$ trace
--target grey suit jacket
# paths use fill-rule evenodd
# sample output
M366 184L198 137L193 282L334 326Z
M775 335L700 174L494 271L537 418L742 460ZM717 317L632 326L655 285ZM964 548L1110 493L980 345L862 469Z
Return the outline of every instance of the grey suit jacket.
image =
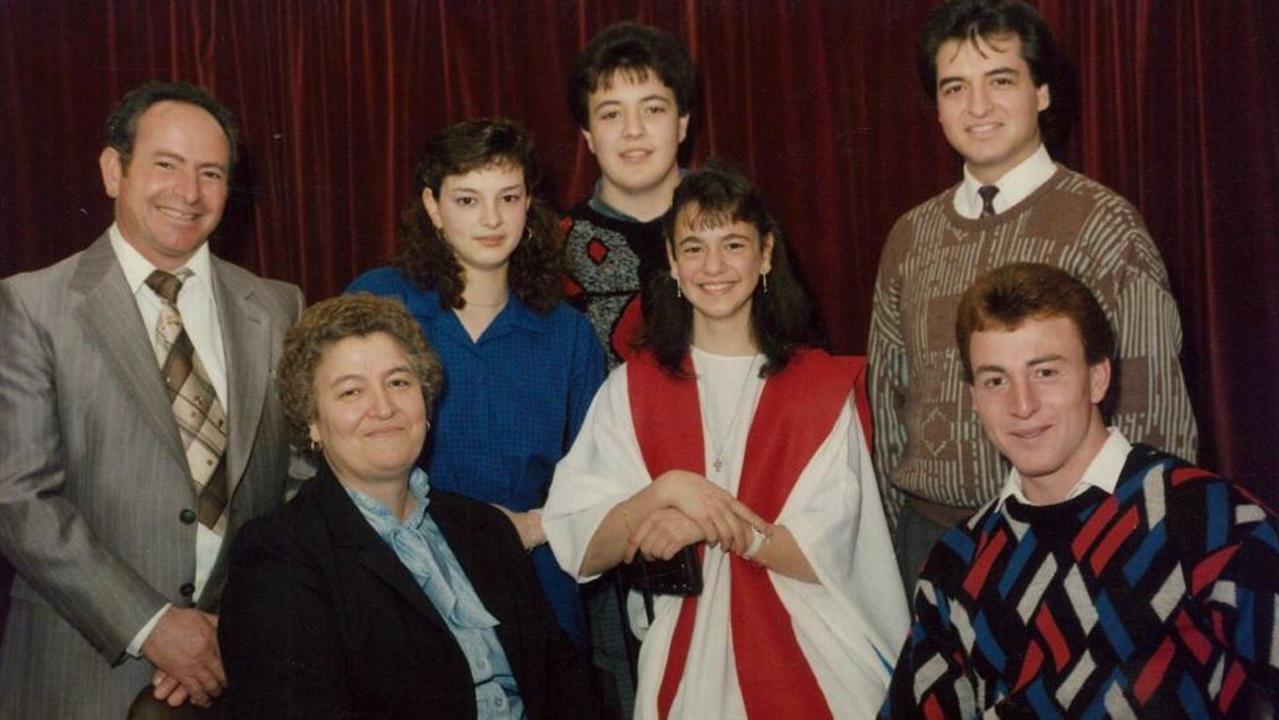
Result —
M87 249L48 268L0 280L0 548L17 569L8 624L0 651L0 716L7 718L122 718L133 695L150 680L151 664L126 655L128 642L165 603L216 609L225 571L220 557L199 599L182 592L194 580L196 526L183 521L183 510L196 506L193 486L149 337L106 234ZM280 504L289 463L285 425L275 394L274 372L284 333L300 313L303 301L297 286L261 278L214 257L212 278L226 353L231 434L226 458L230 497L226 548L241 523Z

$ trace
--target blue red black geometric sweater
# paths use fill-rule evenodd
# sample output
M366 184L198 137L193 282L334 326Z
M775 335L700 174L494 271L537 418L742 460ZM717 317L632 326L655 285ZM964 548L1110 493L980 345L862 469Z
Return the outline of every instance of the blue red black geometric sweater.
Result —
M1279 698L1279 520L1241 486L1146 446L1133 446L1112 496L1094 486L1075 498L1050 506L1029 506L1011 498L994 502L937 542L925 566L914 599L914 625L902 651L880 717L944 720L983 717L1089 718L1212 718L1237 716L1257 688Z

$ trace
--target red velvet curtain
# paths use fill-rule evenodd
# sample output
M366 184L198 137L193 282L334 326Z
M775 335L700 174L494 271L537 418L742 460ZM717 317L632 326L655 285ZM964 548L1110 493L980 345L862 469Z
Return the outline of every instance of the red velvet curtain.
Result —
M751 171L779 213L838 351L864 352L876 262L886 233L897 215L956 181L959 164L942 137L914 73L914 44L931 2L892 0L517 0L427 0L377 3L300 0L53 2L0 0L0 276L44 266L86 246L111 220L96 168L104 115L125 90L149 78L178 78L202 84L238 113L244 129L246 157L215 251L264 275L296 281L313 301L339 292L350 278L391 254L410 172L424 139L447 123L476 115L503 114L522 120L536 135L550 177L549 198L563 207L590 192L596 171L563 101L567 69L588 38L609 22L630 18L664 27L685 41L699 68L699 102L685 159L695 166L711 154L726 157ZM1201 460L1244 481L1273 504L1279 499L1279 459L1272 448L1279 433L1279 167L1279 4L1269 0L1039 0L1073 68L1073 88L1054 88L1057 100L1078 99L1070 138L1053 148L1055 157L1116 189L1141 209L1166 260L1185 327L1184 364L1202 435Z

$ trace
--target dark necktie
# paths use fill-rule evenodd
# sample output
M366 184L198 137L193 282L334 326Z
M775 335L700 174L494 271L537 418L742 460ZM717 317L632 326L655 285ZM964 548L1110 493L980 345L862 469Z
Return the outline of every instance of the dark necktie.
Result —
M175 302L184 280L193 273L183 267L176 275L156 269L145 282L162 300L156 331L157 336L156 351L198 498L198 518L203 525L219 535L224 533L226 523L224 510L227 502L227 486L223 459L227 445L228 423L224 409L184 326Z
M982 208L980 216L983 217L991 216L996 214L993 204L993 200L999 191L999 187L992 185L986 185L979 188L977 191L983 202Z

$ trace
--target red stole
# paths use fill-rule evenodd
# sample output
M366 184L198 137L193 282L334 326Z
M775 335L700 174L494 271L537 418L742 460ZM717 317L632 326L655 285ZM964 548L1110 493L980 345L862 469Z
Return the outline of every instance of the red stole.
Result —
M775 521L799 476L828 434L850 395L855 374L850 362L813 349L795 353L784 371L767 380L749 431L737 498L770 523ZM734 555L730 560L730 619L737 673L747 714L750 718L831 718L831 712L797 641L788 615L765 569ZM704 450L698 394L689 359L684 360L689 379L676 379L665 373L650 352L633 355L627 363L629 400L637 438L651 478L673 468L704 474ZM682 602L658 696L659 718L667 718L684 672L696 614L697 597L689 597Z

